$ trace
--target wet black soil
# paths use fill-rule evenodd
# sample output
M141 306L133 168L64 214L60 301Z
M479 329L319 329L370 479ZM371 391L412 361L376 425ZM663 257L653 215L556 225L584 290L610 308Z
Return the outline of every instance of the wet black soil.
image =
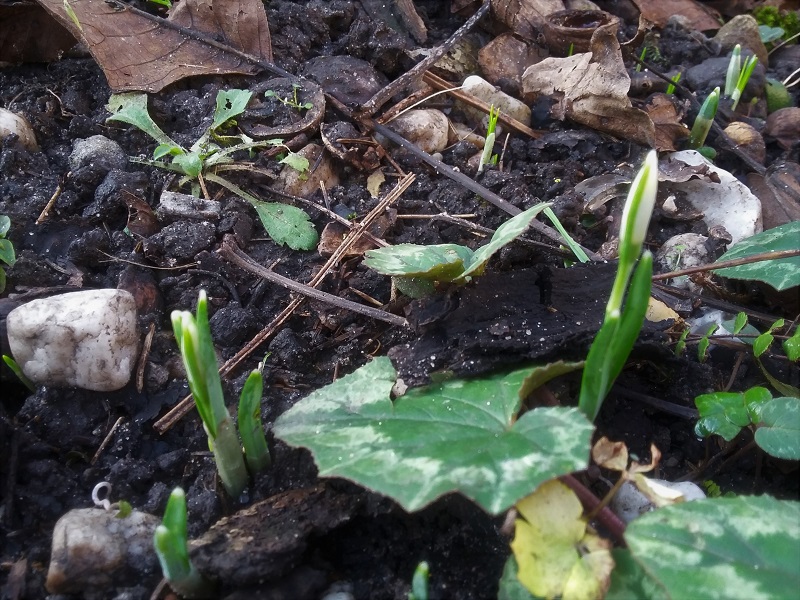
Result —
M298 522L294 545L270 547L275 563L241 572L197 555L202 567L221 581L220 597L317 599L335 583L358 599L405 599L415 566L423 559L431 564L431 598L493 599L509 549L500 518L492 518L461 496L448 496L416 514L407 514L394 503L341 480L319 480L310 454L270 439L274 462L237 504L219 486L200 420L193 412L162 435L152 425L188 393L168 318L173 309L193 309L200 288L210 297L212 333L221 359L232 357L288 304L291 294L223 261L215 252L225 234L232 234L253 259L296 281L307 282L325 261L317 252L300 252L276 245L264 233L250 204L223 193L218 221L188 220L150 223L152 229L136 229L134 198L152 208L173 178L158 169L132 162L120 169L99 161L71 172L67 161L74 140L102 134L118 142L129 156L151 156L154 142L138 130L106 122L109 87L92 58L74 57L46 64L0 68L0 105L27 115L42 149L31 153L7 139L0 149L0 214L8 215L18 260L9 273L0 316L31 298L80 289L124 287L137 297L143 333L153 324L155 332L140 391L134 382L113 394L41 387L31 394L4 369L0 409L1 577L7 598L43 598L53 525L69 509L91 506L91 489L101 480L113 484L112 500L125 499L136 509L161 516L170 491L179 484L187 491L191 537L221 535L238 510L263 510L281 526ZM585 354L600 317L592 313L581 328L569 328L570 311L562 310L542 348L520 339L475 337L475 322L496 321L481 293L510 276L509 304L490 308L503 312L503 333L524 331L523 321L542 318L553 298L543 299L536 278L553 271L550 293L566 308L564 296L603 297L609 269L598 267L587 289L564 275L562 256L535 246L512 244L491 261L492 281L460 291L445 291L433 301L408 308L417 330L405 330L316 302L307 302L225 382L230 399L238 396L246 375L267 354L262 415L267 428L299 398L364 364L371 355L390 353L413 380L428 377L418 371L419 357L433 347L446 350L435 368L469 375L535 358L578 359ZM695 438L693 420L642 402L631 390L692 409L694 396L724 387L734 368L735 351L719 349L702 365L691 352L678 359L669 351L666 323L646 330L618 384L599 415L598 430L645 458L654 442L663 454L659 475L673 479L713 479L725 492L768 492L782 498L798 498L796 469L750 450L726 462L746 440L727 445ZM540 140L513 136L505 151L503 172L492 168L477 180L521 210L547 199L576 240L596 251L607 238L606 224L581 220L582 201L572 190L579 181L640 160L644 148L587 129L542 119ZM268 5L276 64L295 73L317 55L350 55L368 60L391 81L411 65L401 51L406 38L381 22L366 18L358 2L275 2ZM508 215L393 146L394 159L418 178L395 205L398 214L474 214L473 222L495 229ZM190 144L202 134L202 117L211 114L219 88L257 86L267 75L249 79L223 78L183 81L151 99L151 115L175 140ZM402 313L403 307L392 302L390 282L354 259L348 259L324 283L323 290L357 301L356 289ZM397 219L383 237L390 242L480 244L474 233L448 221ZM378 202L366 190L366 174L341 164L341 184L329 190L331 204L362 217ZM443 2L416 2L429 27L431 45L442 41L464 22ZM98 598L149 598L161 576L157 573L86 594ZM662 44L662 60L688 66L706 56L688 40ZM745 357L731 388L739 391L760 382L757 368ZM465 147L458 145L445 151L442 160L470 174ZM702 225L660 221L657 214L651 231L697 230ZM553 392L561 402L573 402L579 381L572 379ZM242 180L242 186L269 199L269 179ZM794 318L756 295L749 298L752 308ZM733 156L723 155L720 164L742 177L748 172ZM770 143L767 162L798 157ZM797 371L775 363L774 373L797 386ZM308 210L319 232L331 219L323 213ZM41 225L36 220L59 187L61 193ZM102 440L121 418L109 445L98 453ZM326 122L344 119L329 107Z

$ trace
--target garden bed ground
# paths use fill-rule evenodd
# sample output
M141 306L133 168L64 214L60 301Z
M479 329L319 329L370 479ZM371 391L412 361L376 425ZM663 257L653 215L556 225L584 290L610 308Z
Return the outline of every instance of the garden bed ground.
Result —
M72 141L100 134L116 140L130 156L151 156L155 144L141 132L106 121L110 89L93 59L77 57L44 64L0 68L0 105L25 114L33 126L42 150L28 153L9 141L0 150L0 213L12 218L10 234L19 259L8 272L5 311L31 298L87 288L126 288L143 301L140 317L143 332L153 323L155 331L141 392L132 384L112 394L40 386L33 395L4 371L0 409L0 486L2 490L0 576L7 598L43 598L53 525L69 509L91 506L91 489L101 480L113 484L112 500L125 499L135 508L161 516L170 490L179 484L188 492L190 537L199 537L221 518L240 509L221 490L199 418L192 412L163 435L152 424L188 393L168 319L171 310L193 308L200 288L207 291L213 316L211 327L222 360L233 356L286 306L292 294L227 263L215 254L225 234L235 233L255 260L296 281L307 282L325 261L317 252L300 252L276 245L263 232L252 207L233 196L221 195L222 215L206 240L189 220L143 239L126 232L131 194L153 207L170 179L163 171L136 163L108 176L102 165L67 174ZM451 495L414 514L345 480L319 480L310 454L270 438L274 461L240 503L242 507L291 491L285 503L321 514L303 517L310 526L306 546L295 548L285 574L255 590L242 589L234 579L220 582L234 598L317 598L336 583L359 599L406 598L414 568L421 559L431 564L431 598L486 599L494 597L509 548L501 518L492 518L462 496ZM633 391L691 409L696 395L723 388L735 371L734 391L764 382L747 357L740 366L735 351L716 347L706 363L699 363L693 350L674 358L664 325L648 329L598 420L598 430L645 458L653 442L663 454L657 475L668 479L713 480L724 492L772 494L779 498L799 498L796 467L750 451L695 437L693 421L642 402ZM263 419L267 427L301 397L364 364L370 358L425 336L313 301L306 303L228 379L227 391L236 398L247 373L266 355ZM504 152L505 172L491 169L477 180L522 210L541 200L552 201L563 223L581 244L596 251L606 239L606 228L581 226L582 201L572 190L581 180L642 160L642 147L578 126L545 119L536 125L546 134L536 140L515 134ZM308 59L323 54L350 54L373 60L393 80L408 66L394 45L369 46L387 30L363 15L357 2L274 2L268 6L276 64L294 72ZM395 204L397 215L472 214L474 223L495 229L508 215L393 146L388 152L417 179ZM267 76L181 81L151 100L151 114L177 140L192 142L202 133L197 123L212 110L217 91L224 87L253 87ZM383 236L389 242L480 244L472 232L446 220L397 218ZM359 292L390 305L390 281L351 258L325 281L324 290L359 302ZM489 265L498 280L524 272L563 271L560 255L513 243ZM341 184L329 190L331 204L362 218L377 202L366 189L366 174L339 164ZM503 348L505 364L531 357L581 359L593 338L591 328L554 337L543 350ZM431 44L444 39L464 22L443 2L418 2L428 24ZM685 67L708 55L705 49L673 31L674 39L662 38L663 60ZM555 304L603 296L602 276L591 274L594 286L554 277ZM161 577L155 572L150 579L86 592L94 598L148 598ZM702 221L674 222L657 213L651 228L654 251L672 233L704 231ZM771 295L747 290L746 308L793 319L790 306L769 304ZM523 312L540 306L536 287L513 279L508 291ZM462 298L413 309L419 320L444 318ZM471 175L462 146L445 151L442 159ZM797 159L797 145L789 152L770 142L765 163ZM557 401L574 402L579 379L570 379L554 392ZM748 171L734 155L722 153L718 163L742 178ZM457 319L489 319L478 288L476 309L459 312ZM778 363L769 365L781 379L798 385L797 369ZM268 199L268 182L241 179L242 186ZM472 335L451 316L445 329L449 336ZM47 219L35 222L59 185L63 188ZM323 213L309 211L319 232L331 220ZM120 418L109 445L98 453L102 441ZM477 339L472 344L477 355L490 347ZM273 519L298 519L297 514L283 512Z

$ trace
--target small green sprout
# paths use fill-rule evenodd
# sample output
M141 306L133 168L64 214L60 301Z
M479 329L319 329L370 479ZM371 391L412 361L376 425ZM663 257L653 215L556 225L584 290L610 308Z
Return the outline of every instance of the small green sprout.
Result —
M314 107L312 102L306 102L301 104L298 99L298 91L300 88L300 84L292 83L293 93L292 98L287 98L289 97L282 98L273 90L268 90L263 94L267 98L274 98L286 106L298 110L308 110Z
M666 91L666 94L674 94L675 90L675 84L676 84L680 81L682 73L678 72L678 73L674 75L671 79L672 83L669 84Z
M31 392L35 392L36 388L29 378L27 378L18 364L11 356L3 355L2 358L6 365Z
M732 104L731 109L735 110L752 73L758 61L757 57L753 55L749 56L742 66L741 57L741 45L737 43L732 52L726 75L726 79L724 95L731 98Z
M647 54L648 49L647 46L644 46L641 51L639 58L639 61L636 66L635 69L636 73L641 72L642 66L641 62L644 62Z
M692 128L688 144L689 148L696 149L703 146L712 124L717 111L719 100L720 90L717 86L706 99L702 105Z
M656 199L658 180L658 164L656 151L650 151L632 184L623 211L619 242L619 262L616 276L606 308L604 321L591 346L583 373L579 402L579 407L591 422L595 419L606 396L628 357L641 329L650 297L652 270L652 256L649 251L641 252ZM626 289L627 297L623 311Z
M214 586L197 571L188 554L187 513L185 494L182 488L177 487L171 493L167 503L162 523L156 527L154 535L154 547L160 563L165 578L176 592L187 598L208 598L214 595Z
M412 577L411 590L408 595L408 600L429 600L429 591L428 587L429 583L429 565L426 561L422 561L417 566Z
M188 382L209 440L209 446L213 453L219 474L225 488L231 497L238 498L248 483L248 475L234 424L226 408L207 316L207 297L205 291L201 290L197 305L196 317L187 311L173 311L171 318L174 332L186 369Z
M171 0L146 0L150 3L155 4L166 7L166 8L171 9L172 5Z
M478 173L482 173L485 165L489 163L496 164L498 159L496 155L492 155L494 145L496 137L496 126L500 111L492 105L490 108L489 118L485 140L478 167Z
M271 459L260 416L261 412L261 400L263 392L263 378L261 372L256 369L251 372L246 381L241 393L238 409L238 424L247 465L251 473L258 473L271 465Z
M216 105L211 124L204 134L188 149L175 142L152 120L147 109L147 95L142 93L115 94L110 97L107 108L113 115L106 120L123 122L137 127L158 142L152 160L134 159L139 162L181 174L180 186L191 183L192 193L198 197L207 180L224 187L251 203L255 208L266 231L276 243L286 244L293 249L309 250L317 246L318 236L307 214L300 208L280 203L266 203L245 192L218 173L232 165L234 153L274 146L284 146L281 139L254 141L244 134L232 135L222 135L219 131L235 124L235 118L245 111L252 94L249 90L221 90L216 97ZM281 162L301 172L308 171L309 164L306 158L286 148L287 154Z
M15 251L12 242L5 237L10 228L11 223L10 218L6 215L0 215L0 261L11 267L15 264L16 260ZM6 274L4 268L0 265L0 294L5 290L6 282Z
M707 358L708 354L708 349L710 345L709 337L715 333L719 326L716 324L712 324L708 329L706 333L702 336L698 343L698 361L703 364Z

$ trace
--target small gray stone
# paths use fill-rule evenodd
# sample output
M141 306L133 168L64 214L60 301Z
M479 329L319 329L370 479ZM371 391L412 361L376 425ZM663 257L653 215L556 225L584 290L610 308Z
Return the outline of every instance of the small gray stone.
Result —
M216 220L220 219L221 208L219 202L204 199L185 194L168 191L164 190L161 195L159 204L156 211L162 224L167 224L179 220Z
M47 591L54 594L81 594L88 599L94 590L103 590L111 586L117 587L141 584L143 577L155 581L160 577L157 558L153 546L153 534L160 521L156 516L136 511L123 518L116 517L117 511L91 508L71 510L59 519L54 528L51 552L51 559L46 582Z
M136 361L139 340L135 299L129 292L115 289L101 289L75 292L32 301L11 311L7 319L7 329L11 352L25 375L38 385L75 386L94 391L113 391L127 385Z
M69 157L68 162L71 170L75 170L93 163L102 162L108 166L108 170L115 169L124 169L129 159L118 143L102 135L95 135L85 139L76 140L73 145L73 150Z
M767 66L769 58L767 50L761 38L758 23L754 17L750 15L737 15L719 29L716 35L713 39L719 43L723 51L727 52L733 49L736 44L740 44L743 50L747 49L757 56L759 61L763 66Z

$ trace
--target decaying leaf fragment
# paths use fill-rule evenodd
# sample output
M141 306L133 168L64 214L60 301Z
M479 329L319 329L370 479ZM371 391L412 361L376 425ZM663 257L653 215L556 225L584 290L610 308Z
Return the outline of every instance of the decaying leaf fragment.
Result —
M527 39L534 40L543 28L548 15L554 12L561 11L566 8L562 0L491 0L492 17L506 25L515 33Z
M623 139L629 139L646 146L655 147L655 126L647 113L632 106L627 94L630 87L630 78L626 71L616 36L617 25L613 23L598 28L592 37L591 52L578 54L564 58L548 58L528 68L523 75L523 92L528 100L543 95L552 96L555 100L550 113L554 118L571 120Z
M190 76L231 73L254 74L259 68L234 55L201 41L188 38L178 31L104 0L83 0L70 4L80 29L64 10L62 0L37 0L42 7L77 39L83 40L105 75L113 92L140 91L155 93L174 82ZM180 11L176 8L176 23L210 36L225 44L268 61L271 60L271 46L264 7L260 0L216 0L212 3L208 0L185 0L186 8Z
M583 508L572 490L558 480L552 480L543 484L515 506L524 519L517 519L515 537L510 545L518 564L518 579L535 596L543 598L561 597L565 600L590 599L603 598L610 584L610 575L615 564L610 552L611 543L588 531L582 516Z

